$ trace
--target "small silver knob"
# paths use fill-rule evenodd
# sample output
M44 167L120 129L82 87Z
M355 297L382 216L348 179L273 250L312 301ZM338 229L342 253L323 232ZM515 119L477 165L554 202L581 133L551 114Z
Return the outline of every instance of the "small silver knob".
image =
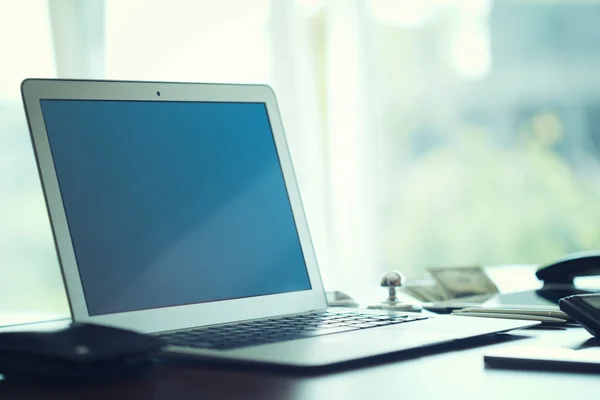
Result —
M401 301L396 295L396 289L402 287L405 282L405 277L400 273L396 271L389 271L382 276L380 282L380 286L388 289L388 298L380 303L370 305L366 308L384 310L393 312L398 311L402 311L421 312L422 306Z
M405 280L404 276L400 273L396 271L389 271L382 276L380 282L380 286L388 289L388 297L385 301L385 303L395 303L400 302L396 295L396 288L400 287L404 284Z

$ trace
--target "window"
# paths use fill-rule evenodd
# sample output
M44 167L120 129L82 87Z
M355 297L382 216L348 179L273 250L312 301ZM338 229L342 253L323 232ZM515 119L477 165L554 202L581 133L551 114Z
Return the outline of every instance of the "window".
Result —
M571 252L596 249L600 246L599 210L600 196L598 138L598 90L594 72L600 59L595 43L600 31L595 21L600 9L600 2L538 1L439 1L401 2L370 0L361 12L368 16L360 21L364 42L357 42L370 61L364 64L365 72L356 80L367 88L368 100L362 104L370 113L370 122L358 137L372 144L353 160L371 171L369 197L361 203L369 211L353 210L372 216L362 226L380 257L364 278L373 283L387 269L395 268L414 278L420 276L426 266L530 264L544 264ZM352 255L357 250L340 245Z
M0 2L0 47L2 54L2 73L0 79L0 325L64 317L68 316L68 308L43 197L38 177L20 96L20 82L27 77L54 77L55 72L48 7L45 0L29 0L18 2Z
M343 289L355 294L387 270L396 268L412 278L422 275L426 266L544 263L571 252L598 248L600 241L599 215L600 87L595 77L600 59L598 48L600 1L466 0L228 0L220 1L202 0L91 0L84 2L30 0L0 4L0 47L4 62L0 89L0 325L69 315L20 98L19 83L26 76L215 82L268 83L276 91L326 289Z
M137 0L126 1L108 0L106 15L106 77L113 79L182 81L201 82L226 82L259 83L269 82L269 45L268 30L269 2L265 0L240 1L228 0L218 2L179 0L170 2Z

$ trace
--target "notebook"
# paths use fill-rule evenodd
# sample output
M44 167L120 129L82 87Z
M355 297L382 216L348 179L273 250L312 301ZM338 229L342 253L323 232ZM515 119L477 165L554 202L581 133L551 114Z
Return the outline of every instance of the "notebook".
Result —
M385 313L369 310L328 308L325 294L273 89L263 85L28 79L22 83L23 101L73 320L130 329L167 338L166 356L309 367L329 365L531 326L536 322L452 316L429 317L418 314Z

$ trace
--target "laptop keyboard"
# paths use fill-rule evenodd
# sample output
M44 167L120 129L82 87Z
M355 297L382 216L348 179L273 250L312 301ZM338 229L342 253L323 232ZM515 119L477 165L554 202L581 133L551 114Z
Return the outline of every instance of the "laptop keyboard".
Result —
M225 350L312 337L371 328L381 326L405 323L427 319L428 317L418 315L396 314L378 314L370 313L324 311L314 313L274 318L192 329L183 331L177 331L158 334L158 336L166 340L169 345L205 349Z

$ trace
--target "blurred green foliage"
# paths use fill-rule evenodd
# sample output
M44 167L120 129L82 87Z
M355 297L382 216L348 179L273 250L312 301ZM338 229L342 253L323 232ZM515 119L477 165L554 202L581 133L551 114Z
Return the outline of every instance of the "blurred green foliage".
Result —
M503 148L491 142L489 131L475 127L463 128L451 146L433 149L415 161L396 183L393 208L386 221L384 249L388 265L406 271L423 271L423 267L474 264L478 265L531 263L544 264L568 253L598 248L600 240L600 195L554 149L563 134L558 130L545 134L533 123L523 129L513 146Z

